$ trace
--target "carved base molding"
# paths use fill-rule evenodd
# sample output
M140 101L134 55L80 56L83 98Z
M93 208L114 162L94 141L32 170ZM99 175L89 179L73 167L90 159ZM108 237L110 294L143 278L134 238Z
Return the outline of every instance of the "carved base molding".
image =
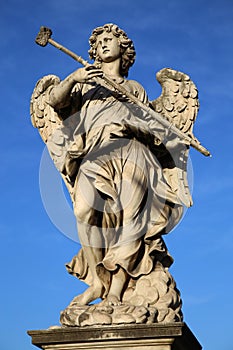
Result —
M33 330L28 332L32 339L32 344L44 350L82 350L86 349L91 350L99 349L118 350L166 350L202 350L201 346L191 331L185 323L177 322L178 323L144 325L146 324L132 325L110 326L75 327L63 327L51 328L47 330Z

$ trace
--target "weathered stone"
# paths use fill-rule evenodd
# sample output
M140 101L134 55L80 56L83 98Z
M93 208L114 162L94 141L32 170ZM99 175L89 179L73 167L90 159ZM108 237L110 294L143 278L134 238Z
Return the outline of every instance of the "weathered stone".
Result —
M32 343L42 349L51 350L79 350L84 349L93 350L97 349L120 350L126 350L131 349L136 350L202 350L201 346L186 324L177 322L175 323L163 325L164 324L144 325L136 325L89 327L63 327L55 329L32 331L27 332L32 338Z
M135 51L133 43L122 29L111 23L94 29L90 38L90 58L94 60L94 65L90 66L78 56L63 48L51 39L52 31L43 26L36 41L43 47L49 42L74 57L85 66L73 72L62 81L57 77L52 75L46 76L39 80L32 95L31 102L32 123L38 130L49 151L51 156L65 183L71 196L78 227L78 232L82 248L67 266L68 272L87 283L90 287L73 299L70 304L61 314L61 324L65 326L92 326L96 325L170 323L183 321L180 294L173 279L168 270L173 261L162 237L171 231L182 218L184 207L193 205L187 179L187 163L190 144L206 155L209 154L195 138L192 132L199 106L197 88L186 74L166 68L157 73L157 80L161 83L162 93L160 97L150 102L144 89L137 81L126 79L129 69L133 65L135 58ZM103 299L99 305L91 306L90 303L99 298Z

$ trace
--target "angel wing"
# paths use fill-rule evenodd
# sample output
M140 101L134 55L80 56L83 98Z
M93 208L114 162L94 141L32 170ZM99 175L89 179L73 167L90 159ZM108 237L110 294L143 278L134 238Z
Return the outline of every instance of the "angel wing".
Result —
M199 108L198 91L195 85L192 81L189 76L179 71L168 68L164 68L157 73L156 77L162 88L162 92L160 96L151 102L153 109L157 112L161 114L179 129L198 142L193 133L193 126L196 119ZM189 188L187 176L187 168L189 149L186 145L181 149L180 147L178 151L179 154L175 156L175 166L173 167L164 165L164 175L168 183L183 203L187 206L192 206L192 199Z
M53 75L47 75L39 80L36 85L33 92L31 97L30 108L31 119L33 126L37 128L43 141L46 143L53 132L61 123L61 119L51 106L47 103L49 94L54 85L59 84L60 80L57 76Z
M64 116L58 114L48 103L50 93L52 89L55 85L59 84L60 80L58 76L52 75L47 75L40 79L37 83L32 94L31 98L30 107L31 121L34 127L38 129L40 135L45 144L47 144L51 157L58 169L57 163L60 159L64 158L65 154L63 154L65 151L63 146L65 142L65 136L59 130L63 123ZM73 194L73 186L72 182L69 177L64 174L60 171L62 177L65 183L72 198ZM56 135L55 142L53 140L50 147L50 139L52 135Z
M168 68L164 68L157 73L156 77L158 81L162 87L162 92L160 96L156 99L151 102L153 107L155 111L162 114L166 118L170 121L181 130L189 136L195 139L192 132L195 119L196 119L199 108L198 91L195 85L192 81L189 76L181 72Z

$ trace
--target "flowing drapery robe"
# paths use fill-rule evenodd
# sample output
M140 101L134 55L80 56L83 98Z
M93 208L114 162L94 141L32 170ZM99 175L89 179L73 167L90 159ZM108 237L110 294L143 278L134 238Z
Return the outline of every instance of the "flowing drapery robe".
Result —
M73 184L73 198L74 212L76 216L79 238L82 246L89 246L101 250L101 257L96 263L96 270L105 287L107 293L109 273L116 271L119 266L124 269L132 279L148 274L152 271L156 261L161 261L166 268L173 262L161 235L168 233L181 219L183 207L177 195L172 189L166 177L166 170L168 166L161 161L161 154L166 153L166 149L163 144L168 137L168 131L149 114L128 101L108 87L94 82L84 84L76 84L67 100L60 106L64 109L61 113L72 114L56 131L47 143L50 153L57 167ZM89 284L93 284L88 261L82 248L67 266L69 272ZM117 81L148 106L148 99L145 91L140 84L135 81L122 79Z

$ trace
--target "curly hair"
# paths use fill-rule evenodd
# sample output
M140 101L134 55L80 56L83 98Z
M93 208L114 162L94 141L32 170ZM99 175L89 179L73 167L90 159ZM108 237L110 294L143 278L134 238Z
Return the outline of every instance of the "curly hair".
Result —
M97 67L101 67L101 60L97 53L97 37L104 32L111 33L118 38L118 41L122 52L121 61L120 73L123 77L127 77L129 69L134 63L136 54L134 46L132 40L128 38L127 34L121 29L117 25L110 23L94 29L91 36L90 35L89 42L90 46L89 55L90 59L94 59Z

